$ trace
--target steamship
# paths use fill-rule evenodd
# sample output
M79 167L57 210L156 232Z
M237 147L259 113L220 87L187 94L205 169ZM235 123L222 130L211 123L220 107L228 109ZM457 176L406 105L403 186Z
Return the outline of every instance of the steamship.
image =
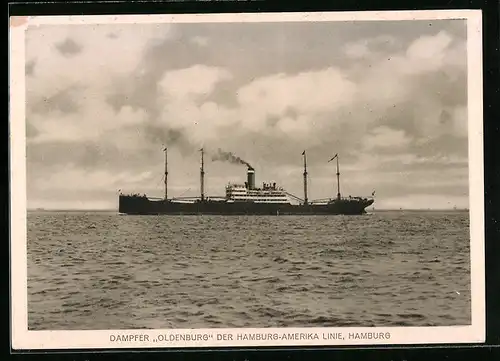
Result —
M119 213L130 215L274 215L358 215L366 213L365 208L374 203L374 191L370 197L342 197L340 191L340 177L338 153L328 161L337 160L337 194L335 198L308 201L307 176L307 165L306 152L302 152L304 163L304 199L294 196L275 183L262 183L262 187L257 187L255 181L255 169L247 163L247 180L244 184L228 183L225 189L225 197L213 197L204 195L204 179L205 175L204 162L204 150L201 148L200 189L200 196L193 198L188 197L168 198L168 162L167 149L164 149L165 155L165 172L164 176L165 188L165 198L155 198L137 194L119 194Z

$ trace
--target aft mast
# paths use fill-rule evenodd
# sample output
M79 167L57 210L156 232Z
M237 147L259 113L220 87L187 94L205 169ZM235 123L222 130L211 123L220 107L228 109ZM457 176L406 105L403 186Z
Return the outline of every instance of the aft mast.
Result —
M339 158L337 154L336 162L336 166L337 170L336 174L337 178L337 191L338 189L337 195L337 199L341 200L339 199L341 198L340 187L340 180L339 163Z
M164 179L164 199L167 200L168 200L168 152L166 147L164 148L165 156L165 160Z
M341 197L340 190L340 180L339 163L339 159L338 154L334 154L336 155L330 159L329 162L330 162L335 159L336 159L336 168L337 186L337 198L339 201Z
M308 203L308 198L307 179L307 168L306 151L304 150L302 154L303 155L304 167L303 177L304 187L304 204L307 205Z
M204 167L204 149L202 148L200 149L201 155L201 159L200 178L200 185L201 201L204 201L205 197L204 196L204 174L205 176Z

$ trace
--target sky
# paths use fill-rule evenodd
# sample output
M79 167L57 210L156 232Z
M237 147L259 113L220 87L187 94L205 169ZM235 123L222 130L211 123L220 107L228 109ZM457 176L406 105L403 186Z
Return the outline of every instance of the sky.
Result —
M273 181L298 197L303 197L303 149L307 152L310 200L336 196L335 164L327 161L335 154L339 154L342 194L367 196L376 191L375 209L468 208L467 76L466 23L462 20L434 20L430 21L402 21L255 23L86 24L29 26L26 32L26 119L28 208L67 209L117 209L119 191L163 197L164 146L168 146L169 196L199 196L199 148L205 148L205 194L222 196L227 182L245 182L247 167L213 159L218 149L235 154L255 167L257 184Z

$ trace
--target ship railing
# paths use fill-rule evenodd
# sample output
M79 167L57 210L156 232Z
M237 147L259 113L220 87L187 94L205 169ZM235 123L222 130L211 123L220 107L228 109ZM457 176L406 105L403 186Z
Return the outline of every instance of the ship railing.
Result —
M148 198L145 194L133 193L121 193L120 191L120 196L136 198Z
M365 199L365 197L357 196L344 196L340 198L343 200L360 200Z
M374 198L371 196L342 196L341 195L340 200L345 201L352 201L369 200ZM308 202L311 204L322 204L331 202L340 199L336 197L332 198L316 199Z
M191 197L186 196L184 197L174 197L170 199L173 200L200 200L200 197L194 196L189 196ZM213 200L226 199L226 197L224 196L205 196L205 200Z
M373 197L363 196L343 196L339 198L342 200L349 201L362 200L366 200L373 199ZM332 198L332 200L338 199L336 198Z
M140 194L136 193L128 194L121 193L118 195L125 197L136 198L152 200L158 201L161 200L165 200L165 198L148 196L144 194ZM201 197L191 196L185 196L183 197L173 197L168 199L169 201L176 200L199 200L200 198ZM223 200L227 198L228 197L222 196L206 196L205 199L208 200L212 199L215 200Z
M360 196L352 197L352 198L364 200L371 200L375 199L375 196L373 195L369 195L371 196Z
M327 203L333 199L330 198L327 198L323 199L317 199L309 201L309 204L322 204Z
M243 188L247 189L246 188L244 184L236 183L229 182L228 184L227 182L226 188L230 188L235 187Z

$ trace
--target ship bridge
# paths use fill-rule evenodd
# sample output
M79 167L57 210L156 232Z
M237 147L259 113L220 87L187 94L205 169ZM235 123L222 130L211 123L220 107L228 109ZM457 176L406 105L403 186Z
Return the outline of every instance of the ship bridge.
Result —
M241 202L271 203L290 203L287 193L281 188L275 187L266 187L250 189L245 185L237 184L228 184L226 187L226 198L228 201Z
M244 184L235 184L229 183L226 187L226 200L230 202L252 202L257 203L290 204L290 199L285 191L275 183L263 183L261 188L255 187L255 170L249 166L247 173L247 182Z

